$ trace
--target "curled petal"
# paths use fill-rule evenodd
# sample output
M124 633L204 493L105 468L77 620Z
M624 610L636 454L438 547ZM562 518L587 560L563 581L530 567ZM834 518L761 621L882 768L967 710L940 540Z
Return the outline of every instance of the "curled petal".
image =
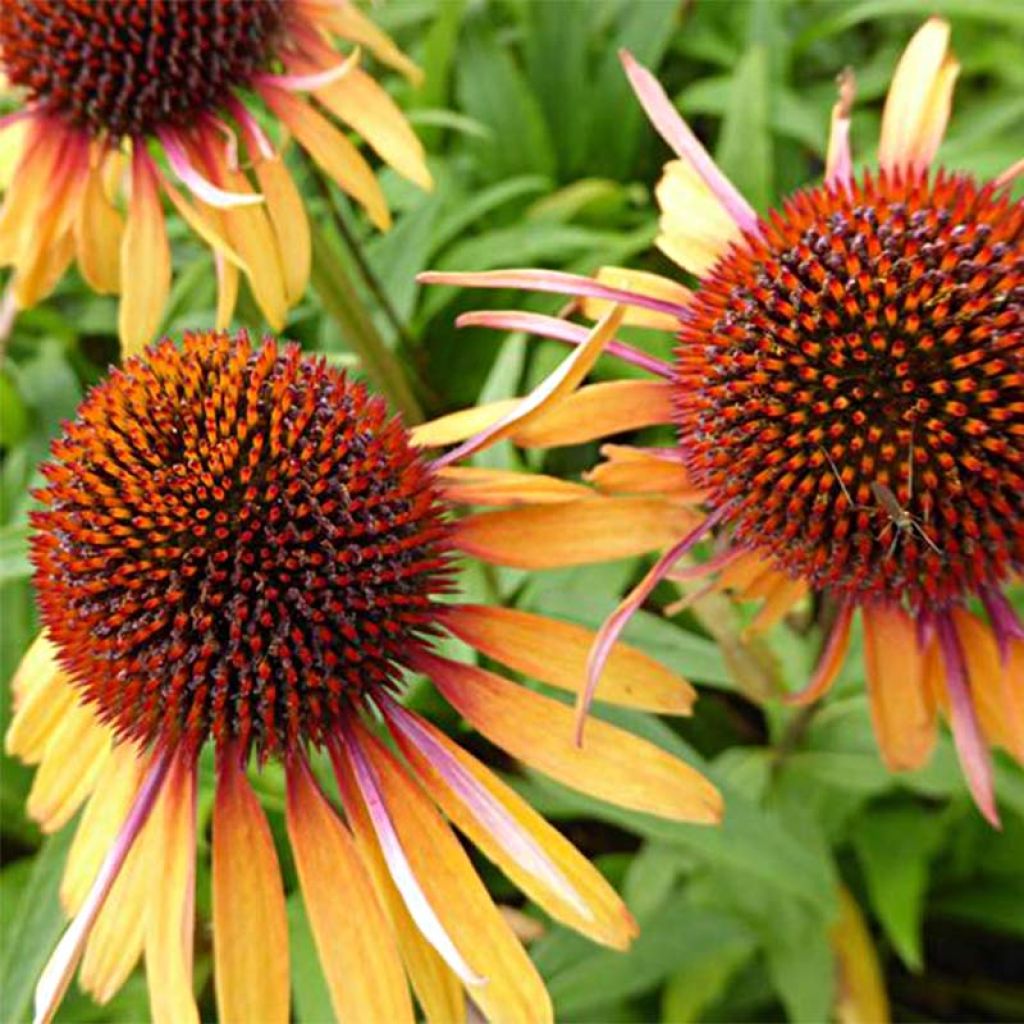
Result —
M161 128L158 134L171 167L182 182L196 197L211 206L225 209L262 203L264 197L254 192L243 193L231 192L220 188L203 176L192 164L184 147L172 132Z

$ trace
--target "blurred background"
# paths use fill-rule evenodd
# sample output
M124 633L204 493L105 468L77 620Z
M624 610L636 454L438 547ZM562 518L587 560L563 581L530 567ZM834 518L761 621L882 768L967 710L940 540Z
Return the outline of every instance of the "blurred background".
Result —
M454 317L469 308L524 306L523 296L420 288L419 270L539 266L589 273L608 262L680 275L652 246L657 221L652 191L668 152L647 124L621 72L616 49L626 47L653 69L726 172L759 211L821 175L836 74L846 65L856 69L855 164L873 159L885 89L899 52L928 13L948 15L962 68L950 130L938 162L987 178L1019 158L1024 129L1024 4L1017 0L679 2L661 0L390 0L371 12L426 72L422 88L388 80L429 151L437 188L428 196L384 173L397 223L380 236L294 152L290 157L316 223L314 284L283 332L308 349L374 378L364 354L384 344L412 393L398 402L409 420L523 392L565 353L553 343L454 328ZM478 865L497 897L526 916L518 920L554 998L559 1021L808 1021L865 1019L850 986L877 958L895 1020L1024 1020L1024 772L996 753L1003 831L994 833L971 806L947 736L923 770L894 778L880 764L856 655L825 704L806 712L787 709L771 698L800 684L821 648L812 608L753 645L742 640L745 613L720 600L699 602L675 618L658 613L680 593L665 584L625 635L701 686L695 719L679 722L598 710L704 767L725 793L728 815L720 831L673 824L607 807L504 764L479 737L464 736L464 744L503 770L619 886L641 924L642 935L627 955L604 951L546 920L479 857ZM20 316L6 345L0 379L0 716L6 725L10 677L36 628L25 539L37 468L60 424L117 357L115 299L96 296L72 273L43 306ZM73 827L44 837L23 813L31 772L5 758L0 779L3 869L0 875L0 1018L29 1019L32 986L63 925L55 894ZM543 574L467 568L464 587L471 594L596 626L645 564L634 561ZM215 276L208 251L172 217L175 283L165 334L213 324ZM294 1017L302 1023L329 1020L329 1004L282 842L293 937ZM542 457L504 445L480 457L480 463L577 475L598 458L595 445L561 449ZM141 975L104 1008L71 991L59 1021L139 1021L148 1016ZM199 860L197 969L211 1020L208 858ZM276 831L284 835L282 778L271 767L255 779ZM440 699L414 681L409 700L454 733L463 728ZM672 338L636 330L636 344L667 356ZM256 305L243 294L237 323L261 333ZM596 376L627 373L620 364L600 365ZM639 444L670 440L651 432L630 437ZM375 382L397 395L393 371ZM207 818L213 787L207 784L199 809ZM553 312L560 303L549 298L530 307Z

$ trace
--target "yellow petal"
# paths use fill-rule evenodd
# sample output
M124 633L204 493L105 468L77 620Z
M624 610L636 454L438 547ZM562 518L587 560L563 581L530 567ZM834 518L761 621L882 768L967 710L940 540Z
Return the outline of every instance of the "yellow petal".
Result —
M31 121L27 118L23 118L0 128L0 191L5 191L11 186L16 170L24 152Z
M277 240L284 280L286 296L289 304L295 304L303 297L309 280L311 261L311 247L310 230L304 202L288 170L280 156L256 160L254 169L260 189L264 196L268 212Z
M602 446L601 453L606 460L584 474L584 478L602 492L613 494L660 494L670 496L677 500L701 501L705 493L692 485L687 471L681 462L640 449L618 445L607 444Z
M287 923L283 890L273 838L264 813L247 780L236 753L230 750L220 761L213 818L212 865L214 972L219 1020L227 1024L256 1021L287 1024L289 1013L289 969Z
M369 871L379 898L386 909L394 931L405 967L428 1024L462 1024L466 1017L465 1002L460 981L418 929L392 879L361 797L349 772L343 771L336 774L347 817L353 830L360 854Z
M365 47L380 61L405 75L413 84L418 85L422 79L422 71L398 49L390 38L369 19L349 0L339 2L313 2L303 1L303 5L313 12L315 20L322 21L331 31Z
M465 517L454 524L453 541L462 551L490 562L519 568L538 569L593 563L634 556L667 546L678 540L701 521L700 516L672 502L653 498L627 498L594 499L479 513Z
M571 787L623 807L682 821L714 824L721 819L722 803L718 790L695 769L648 742L595 718L590 721L583 746L574 744L573 709L477 667L424 654L417 657L417 667L430 676L449 702L483 735L517 759Z
M959 71L959 65L948 51L950 31L947 21L933 16L915 34L901 57L893 76L883 114L879 151L879 163L886 170L924 169L931 161L941 142L950 114L954 84Z
M229 262L249 274L249 268L243 259L231 246L225 237L217 211L210 209L200 210L186 200L179 190L164 176L161 180L161 185L179 214L189 226L216 254L220 254Z
M78 263L83 276L93 289L102 294L116 294L120 287L120 252L124 228L123 218L107 197L101 166L92 166L80 200L74 229Z
M550 1000L538 972L502 918L462 848L429 799L387 749L360 727L359 743L371 763L396 832L415 877L448 934L484 983L470 987L470 995L489 1019L499 1021L552 1021Z
M845 887L839 886L839 918L831 932L831 939L837 962L838 970L836 1002L836 1018L839 1024L888 1024L890 1017L882 970L868 927L855 900Z
M765 602L749 625L742 631L744 639L759 633L765 632L775 625L800 601L805 597L809 590L808 584L802 578L793 579L780 572L775 572L772 577L772 585L765 595Z
M335 1016L342 1021L414 1021L412 1005L390 926L349 833L326 800L304 762L296 761L288 769L287 825L307 913L329 989Z
M413 444L425 447L440 447L464 440L489 427L514 410L519 403L519 399L511 398L468 408L416 426L410 431Z
M743 237L740 228L689 161L673 160L665 165L663 175L655 191L661 213L657 246L671 259L686 270L699 276L710 270L733 243Z
M527 676L574 693L579 692L585 682L587 659L595 638L594 632L584 627L511 608L470 605L444 606L441 619L448 629L478 651ZM697 695L689 683L640 650L621 643L616 645L605 664L595 699L663 714L687 715Z
M683 305L687 304L692 297L690 290L679 284L658 274L613 266L603 266L597 271L596 280L601 284ZM627 306L623 324L673 332L679 329L679 319L670 314L638 307ZM595 321L605 315L611 306L610 300L588 298L582 300L582 314Z
M271 86L266 86L260 91L270 107L327 175L364 207L371 221L382 231L390 227L391 219L385 198L370 166L351 142L325 118L304 101L285 91Z
M50 738L63 720L67 710L80 699L73 686L56 661L56 650L44 632L38 635L24 656L11 682L15 711L5 737L5 751L29 764L41 761Z
M121 250L121 266L132 269L124 274L119 314L119 330L124 356L133 355L155 340L169 293L171 277L171 257L160 200L156 173L151 161L140 144L133 153L132 168L132 192Z
M111 730L97 719L92 708L74 701L67 709L51 735L28 797L27 811L45 833L55 832L68 822L91 792L109 756L111 744Z
M67 145L67 133L50 120L43 118L32 118L28 122L19 160L0 210L0 265L19 264L26 245L31 243L37 227L51 203L54 178L61 155Z
M445 494L450 500L467 504L488 505L512 505L553 503L590 498L593 492L585 486L541 474L463 466L445 466L437 473Z
M217 304L215 318L215 325L218 330L224 330L230 325L237 302L239 283L239 268L219 254L215 254L215 265L218 285L217 294Z
M383 160L403 176L425 190L431 190L433 182L425 161L423 147L398 107L386 92L365 72L357 68L353 68L341 78L316 91L314 95L337 117L355 129Z
M199 1018L192 987L196 837L195 767L180 755L172 763L153 814L153 856L158 867L158 883L150 895L146 914L145 945L147 981L153 1024L198 1024Z
M123 742L114 747L85 809L67 858L60 891L61 902L67 914L73 917L81 906L107 852L112 845L128 813L141 781L142 765L133 743Z
M597 869L507 785L428 722L402 711L400 721L412 722L410 734L396 725L392 730L397 744L448 818L522 890L557 919L598 942L623 950L637 934L636 924L623 902ZM439 745L456 763L470 786L478 787L500 812L510 818L530 843L536 844L556 874L559 884L554 886L544 876L524 869L524 859L495 838L490 822L452 785L450 773L441 772L430 755L429 744ZM409 737L426 735L427 749ZM570 901L562 891L565 887L576 896Z
M864 633L864 659L874 726L883 760L891 771L911 770L924 764L930 755L936 739L935 714L925 689L924 662L918 644L914 622L901 608L880 604L865 607L863 611Z

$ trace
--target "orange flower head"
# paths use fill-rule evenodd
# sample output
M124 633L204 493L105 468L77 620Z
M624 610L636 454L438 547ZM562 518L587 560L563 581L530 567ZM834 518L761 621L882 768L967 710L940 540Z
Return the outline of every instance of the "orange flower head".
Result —
M45 508L33 515L35 578L43 620L69 674L118 733L141 744L181 745L196 751L208 737L267 755L285 755L302 742L320 745L337 732L344 714L365 695L390 690L421 633L435 627L430 602L447 589L445 504L430 473L380 399L326 364L302 359L296 346L254 348L245 336L188 334L181 349L166 340L95 388L53 449L53 461L42 468L50 484L38 494Z
M1024 314L1024 208L991 184L981 186L965 174L881 173L841 187L821 186L796 194L716 263L681 315L674 391L683 463L712 506L728 505L735 544L769 550L781 571L844 599L905 602L916 613L962 603L966 595L1001 585L1024 560L1024 456L1012 438L1024 433L1024 373L1019 360L1020 328Z

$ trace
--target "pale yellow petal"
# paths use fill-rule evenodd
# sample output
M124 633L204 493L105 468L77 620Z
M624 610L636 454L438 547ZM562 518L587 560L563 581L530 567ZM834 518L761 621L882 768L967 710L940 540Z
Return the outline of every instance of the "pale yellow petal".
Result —
M257 160L254 169L260 189L264 196L270 218L277 240L284 280L286 297L290 305L298 302L304 294L308 283L311 264L311 247L310 230L304 202L288 170L280 156Z
M124 227L123 218L107 197L101 166L92 166L80 200L74 228L78 264L83 276L93 289L102 294L116 294L120 286L120 253Z
M692 297L690 290L674 281L654 273L613 266L602 266L594 277L603 285L686 306ZM668 313L627 305L623 324L675 332L679 329L679 319ZM583 298L581 307L583 315L590 319L598 320L608 312L612 304L608 299Z

